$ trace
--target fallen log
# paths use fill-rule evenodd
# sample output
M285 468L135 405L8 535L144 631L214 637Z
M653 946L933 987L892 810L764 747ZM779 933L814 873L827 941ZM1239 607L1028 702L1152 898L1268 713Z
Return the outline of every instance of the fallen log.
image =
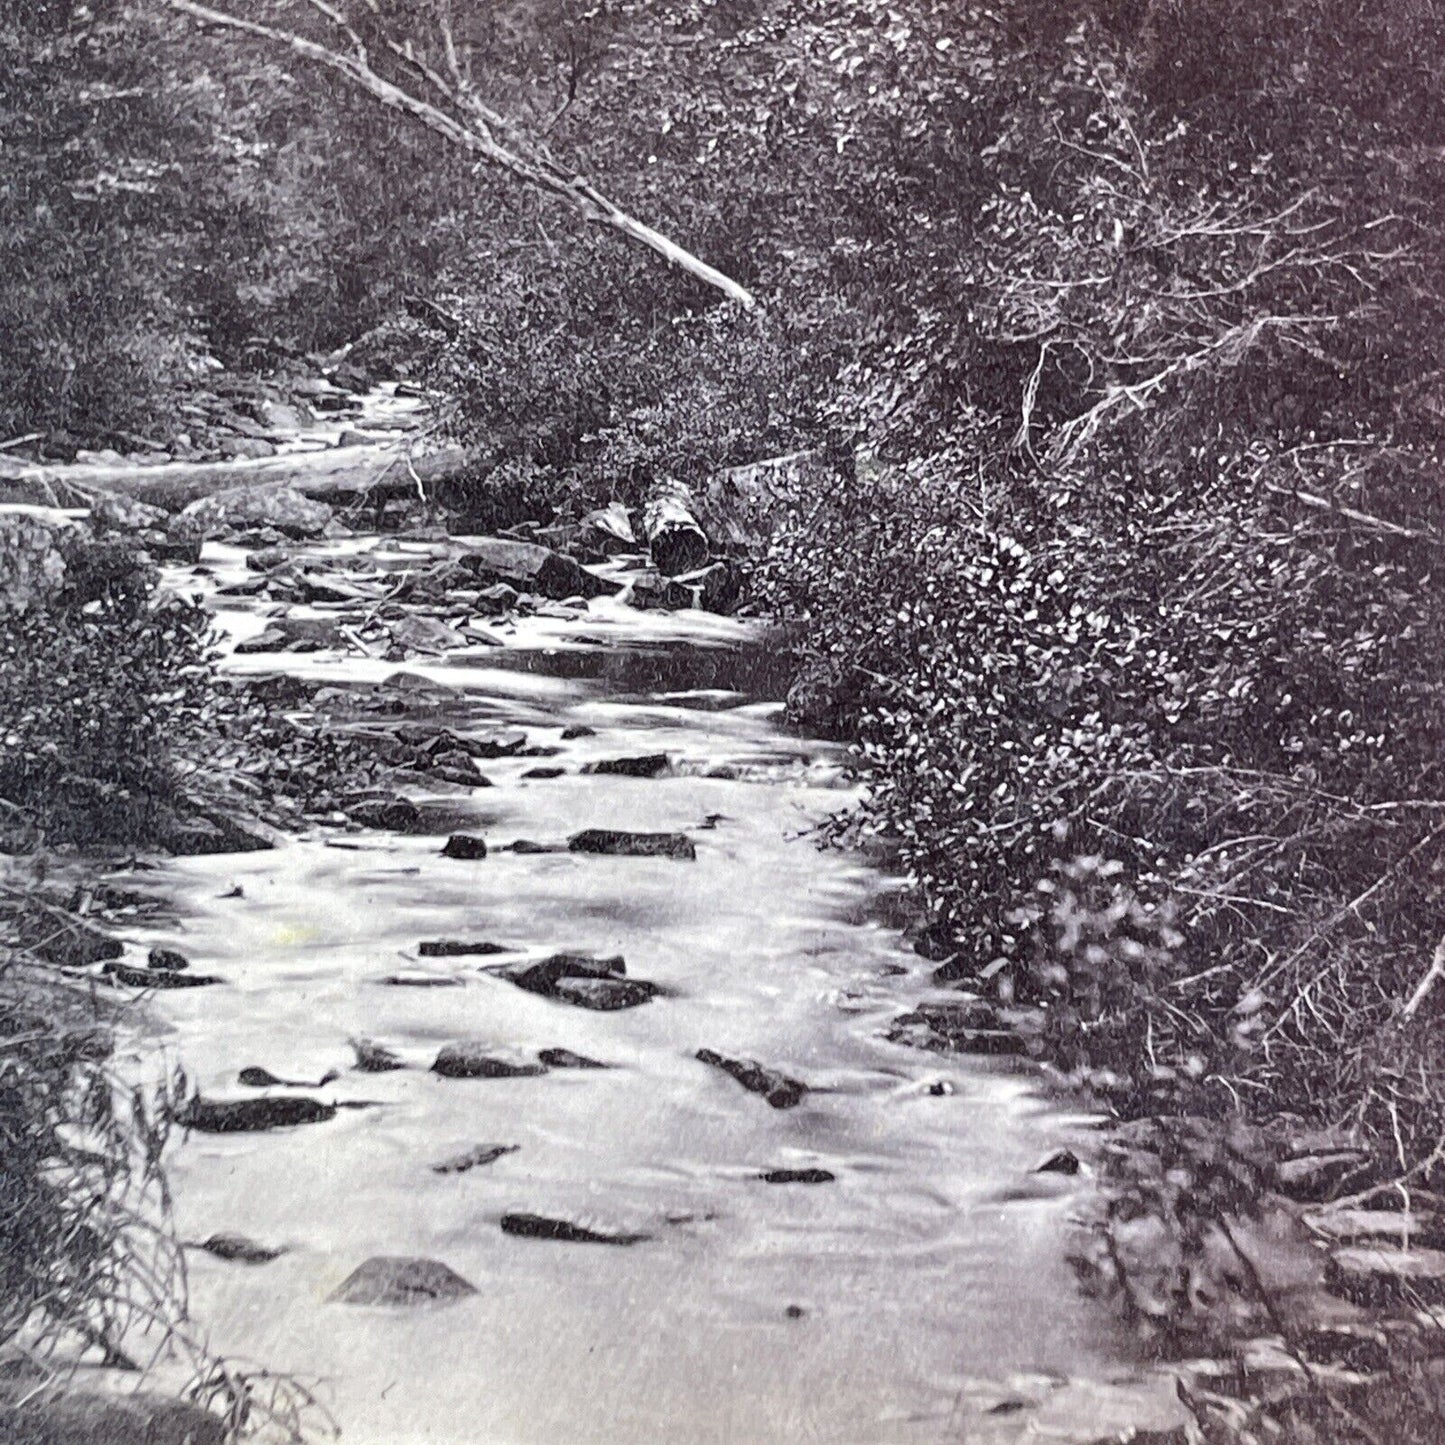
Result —
M665 576L672 577L698 570L706 565L710 554L708 537L696 517L692 497L683 485L670 479L657 483L643 509L643 533L658 571Z
M175 462L152 467L121 463L84 463L50 467L35 466L5 467L0 473L0 500L54 505L57 500L74 506L96 492L120 494L173 513L215 492L242 487L291 487L310 499L336 504L424 493L462 473L473 460L468 450L454 444L413 458L393 444L368 444L224 462Z

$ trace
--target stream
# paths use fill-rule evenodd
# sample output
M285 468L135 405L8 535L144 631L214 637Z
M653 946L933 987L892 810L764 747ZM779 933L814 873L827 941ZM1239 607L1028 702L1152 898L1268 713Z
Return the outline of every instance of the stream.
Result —
M266 852L170 860L140 878L171 896L181 924L133 934L139 945L177 948L224 986L160 993L152 1001L159 1035L135 1042L137 1068L182 1066L206 1098L256 1097L237 1077L254 1066L295 1081L339 1074L310 1097L371 1104L307 1126L244 1134L188 1133L169 1155L181 1237L241 1234L287 1252L260 1265L189 1251L191 1307L214 1350L313 1380L349 1442L375 1445L571 1445L575 1442L782 1442L1101 1441L1127 1428L1178 1425L1171 1381L1138 1365L1106 1307L1081 1296L1065 1256L1089 1177L1033 1172L1051 1150L1088 1140L1091 1122L1048 1100L1032 1067L1017 1061L924 1053L884 1038L891 1020L938 991L896 927L898 883L853 854L817 847L816 823L855 799L840 751L779 727L784 672L758 624L702 614L641 612L605 597L574 616L531 617L497 629L499 645L397 664L335 651L229 656L224 666L247 673L286 672L356 689L407 673L410 716L472 735L514 727L555 757L509 756L481 764L493 787L418 786L422 831L318 829ZM660 986L645 1006L598 1013L516 987L487 966L562 951L625 957L627 974ZM454 1302L402 1308L333 1302L331 1293L370 1256L418 1256L443 1262L477 1290ZM440 1047L465 1038L522 1061L562 1048L612 1066L504 1078L448 1079L428 1070ZM697 859L501 851L516 838L556 844L590 827L687 833ZM799 1107L779 1110L694 1056L700 1048L764 1063L810 1086ZM499 1226L512 1211L649 1236L626 1248L514 1236ZM201 569L170 569L168 585L206 593L247 576L239 549L208 544ZM264 605L222 596L218 622L233 643L262 631ZM583 773L587 763L664 752L669 767L657 778ZM379 1041L409 1067L381 1074L354 1071L349 1038ZM422 940L490 940L509 951L497 957L421 957ZM440 855L447 834L483 834L491 853L473 862ZM486 1143L517 1148L465 1173L433 1166ZM386 542L376 556L390 568L430 559L429 544ZM830 1182L768 1183L774 1170L827 1170ZM317 546L321 558L368 551L375 537Z

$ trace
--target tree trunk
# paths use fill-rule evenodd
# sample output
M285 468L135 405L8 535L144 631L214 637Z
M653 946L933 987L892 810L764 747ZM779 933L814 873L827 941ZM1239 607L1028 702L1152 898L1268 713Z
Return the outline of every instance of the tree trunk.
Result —
M693 499L687 489L675 481L665 480L656 484L643 510L643 533L658 571L665 576L673 577L696 571L707 564L710 553L708 538L695 516Z

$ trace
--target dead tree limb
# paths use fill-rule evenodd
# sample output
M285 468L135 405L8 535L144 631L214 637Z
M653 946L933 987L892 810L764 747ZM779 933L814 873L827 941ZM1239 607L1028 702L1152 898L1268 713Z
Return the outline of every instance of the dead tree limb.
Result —
M162 0L169 8L204 23L260 38L343 77L384 106L414 119L454 146L502 170L527 185L561 199L588 222L601 225L647 247L683 271L719 291L749 311L757 306L756 298L747 289L660 232L629 214L580 176L571 174L542 154L527 155L517 146L498 138L504 120L481 101L458 67L451 64L454 46L447 46L451 81L421 59L410 45L388 40L389 51L466 118L461 120L438 105L378 74L359 35L339 9L323 0L308 1L352 43L350 53L318 42L296 32L215 9L196 0Z

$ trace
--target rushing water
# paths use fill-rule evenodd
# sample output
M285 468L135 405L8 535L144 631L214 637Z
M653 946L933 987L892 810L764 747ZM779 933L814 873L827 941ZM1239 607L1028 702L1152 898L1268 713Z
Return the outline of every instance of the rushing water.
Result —
M496 648L400 669L452 686L460 729L518 725L567 772L556 780L522 780L537 757L485 763L491 789L440 788L427 803L435 834L318 831L271 852L167 862L162 876L184 923L136 939L177 947L227 985L158 996L165 1059L180 1062L207 1097L237 1097L246 1065L298 1080L343 1070L317 1097L376 1103L321 1124L246 1136L189 1135L170 1157L180 1231L189 1240L232 1231L290 1251L262 1267L191 1254L192 1307L216 1350L318 1380L348 1440L373 1445L561 1445L565 1442L909 1442L1098 1438L1127 1423L1170 1420L1165 1385L1133 1369L1104 1309L1079 1297L1066 1261L1070 1217L1088 1180L1032 1173L1040 1159L1087 1127L1046 1102L1026 1066L925 1054L884 1040L888 1022L930 992L929 971L885 921L894 884L849 854L818 849L809 831L853 798L836 751L778 728L779 675L765 640L744 623L704 616L658 616L600 600L579 621L530 620ZM625 956L629 974L661 984L665 995L626 1013L587 1013L485 974L486 958L418 959L419 940L484 938L539 957L561 949ZM520 837L555 843L584 827L685 831L696 841L697 861L496 852L480 863L442 859L437 835L457 826L483 832L494 847ZM333 1289L375 1254L443 1260L478 1292L447 1306L390 1310L328 1302ZM450 1080L427 1071L440 1044L474 1036L520 1058L561 1046L615 1067L500 1080ZM771 1064L813 1086L800 1108L778 1112L693 1056L701 1046ZM653 1236L629 1249L540 1241L503 1234L498 1218L514 1209ZM325 654L231 659L231 667L368 683L400 670L393 664ZM589 760L666 751L673 768L656 780L580 774ZM381 1040L414 1067L376 1076L349 1071L351 1035ZM484 1142L521 1147L462 1175L434 1173L433 1164ZM775 1167L824 1167L834 1183L776 1186L758 1176ZM238 553L209 548L210 585L239 576ZM263 625L242 602L221 617L236 637ZM445 986L400 988L379 981L396 972L431 975ZM596 735L563 744L561 730L580 723Z

